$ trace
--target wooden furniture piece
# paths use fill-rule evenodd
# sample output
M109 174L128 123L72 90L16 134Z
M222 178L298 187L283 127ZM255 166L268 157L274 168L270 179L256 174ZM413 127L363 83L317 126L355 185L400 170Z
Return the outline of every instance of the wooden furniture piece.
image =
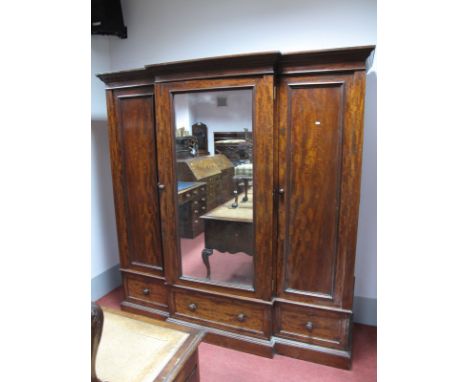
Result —
M253 241L253 212L252 193L249 198L240 203L234 203L235 198L218 207L201 217L205 225L205 247L202 252L202 258L207 270L207 278L210 278L211 270L209 258L213 253L213 249L222 252L226 252L233 254L240 252L253 256L254 250L252 245Z
M176 155L177 159L184 159L196 157L198 154L198 142L196 136L181 136L176 138Z
M200 215L206 212L206 203L207 195L205 182L178 182L179 225L178 223L180 236L186 238L193 238L200 234L204 229L203 223L200 219Z
M178 181L188 181L205 182L207 188L206 203L207 211L211 210L224 202L231 197L234 189L234 184L232 180L234 173L234 167L230 161L223 155L215 155L213 156L204 156L180 160L177 161L177 173Z
M355 255L360 187L366 66L374 46L350 48L285 54L272 52L149 65L141 69L98 75L106 84L109 124L109 134L121 267L126 298L122 304L123 309L194 327L207 328L206 341L270 357L277 353L343 368L350 368ZM253 234L251 240L254 279L250 285L227 285L218 281L212 268L210 279L188 274L186 270L188 251L181 241L177 222L178 206L177 181L206 181L208 194L207 213L221 204L214 197L222 187L221 170L214 164L201 168L197 165L207 157L177 161L175 154L175 116L173 98L183 94L223 91L241 91L248 93L249 121L245 121L252 127L253 199ZM228 119L229 105L222 108L223 118ZM202 262L198 254L194 260Z
M203 123L199 122L198 122L192 125L192 135L196 137L198 141L198 151L199 155L203 156L204 155L209 155L210 153L208 150L208 136L207 125Z
M96 372L98 378L94 381L121 382L195 382L200 381L198 362L198 345L202 341L204 332L202 331L156 320L137 315L106 308L102 308L103 314L103 320L101 320L102 335L96 358Z
M252 132L214 132L214 148L216 154L223 154L231 160L236 165L251 159L253 146L252 139Z

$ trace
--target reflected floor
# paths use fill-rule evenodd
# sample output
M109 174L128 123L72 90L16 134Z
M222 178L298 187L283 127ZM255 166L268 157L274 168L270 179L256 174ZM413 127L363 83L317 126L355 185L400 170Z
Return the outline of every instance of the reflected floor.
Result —
M215 250L210 257L211 275L211 280L221 282L245 286L253 286L253 257L243 253L229 254L231 253L223 253ZM181 239L182 267L184 277L185 276L202 279L206 281L206 268L201 257L201 253L204 248L204 232L193 239Z

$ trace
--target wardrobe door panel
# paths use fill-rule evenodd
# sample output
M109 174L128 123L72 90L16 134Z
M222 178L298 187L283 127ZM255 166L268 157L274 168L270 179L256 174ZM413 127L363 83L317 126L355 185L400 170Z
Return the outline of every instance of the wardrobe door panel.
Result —
M166 161L167 165L159 169L160 182L164 184L164 189L161 193L163 244L166 263L172 264L171 271L166 274L171 283L252 297L267 299L271 297L273 214L273 83L272 75L261 78L219 79L184 81L156 84L156 94L159 153L159 162ZM192 127L198 123L207 125L209 155L198 155L196 138L192 134Z
M118 157L113 159L114 167L113 171L116 197L116 210L119 210L118 218L119 222L119 239L122 267L143 271L156 271L162 269L161 243L159 213L159 204L157 190L157 175L154 106L154 99L152 89L115 91L113 99L115 110L115 123L111 125L110 137L113 154Z
M282 192L279 205L279 258L278 267L280 275L278 295L308 302L340 305L343 286L343 263L340 259L340 221L343 151L347 77L318 77L283 79L280 86L279 105L279 184Z
M290 94L291 109L290 120L291 121L289 143L290 156L289 161L290 168L288 201L289 205L289 232L287 244L288 257L287 262L287 276L288 288L331 296L333 295L334 268L336 256L341 148L341 127L342 83L327 85L308 85L291 87Z

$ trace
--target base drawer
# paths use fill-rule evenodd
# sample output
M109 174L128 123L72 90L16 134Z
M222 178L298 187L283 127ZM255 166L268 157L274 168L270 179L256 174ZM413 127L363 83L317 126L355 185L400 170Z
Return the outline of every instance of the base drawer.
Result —
M174 317L180 319L186 319L204 325L213 327L224 330L228 330L264 338L269 337L271 332L270 327L270 306L251 302L246 302L227 297L223 297L196 292L182 291L174 291L174 308L175 312Z
M341 349L348 349L351 314L346 312L342 312L318 309L297 305L281 303L275 304L275 336L287 338L327 347Z
M129 301L149 306L156 307L163 310L168 310L167 299L167 291L163 280L155 278L131 274L127 273L123 275L126 298Z

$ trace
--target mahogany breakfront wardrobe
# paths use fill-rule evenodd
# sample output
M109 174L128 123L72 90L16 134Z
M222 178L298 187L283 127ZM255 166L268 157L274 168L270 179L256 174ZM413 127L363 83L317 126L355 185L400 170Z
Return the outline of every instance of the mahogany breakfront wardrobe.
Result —
M352 48L284 54L277 52L229 56L146 66L141 69L97 75L106 84L112 175L121 267L125 292L122 309L207 330L206 341L269 357L276 353L343 368L350 368L355 253L359 204L366 68L374 46ZM193 125L202 126L206 149L197 153L197 139L192 130ZM175 149L185 144L192 145L185 150Z

